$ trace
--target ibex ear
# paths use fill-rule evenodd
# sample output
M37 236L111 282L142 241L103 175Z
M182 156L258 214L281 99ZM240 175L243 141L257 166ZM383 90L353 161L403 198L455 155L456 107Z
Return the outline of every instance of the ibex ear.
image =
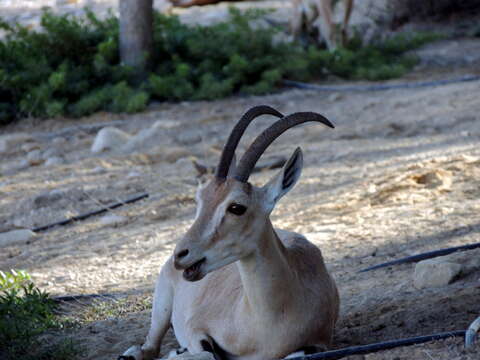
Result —
M300 177L303 165L303 157L301 149L297 148L291 157L283 167L280 172L271 179L263 188L265 195L265 206L268 211L271 211L279 199L294 187L299 178Z

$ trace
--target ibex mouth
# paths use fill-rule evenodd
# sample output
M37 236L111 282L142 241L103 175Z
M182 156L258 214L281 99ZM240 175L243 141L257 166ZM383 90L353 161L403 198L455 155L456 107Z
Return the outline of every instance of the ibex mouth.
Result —
M203 278L204 274L202 274L201 268L203 263L205 263L206 259L207 258L202 258L202 259L196 262L192 265L184 270L183 275L184 279L188 281L197 281Z

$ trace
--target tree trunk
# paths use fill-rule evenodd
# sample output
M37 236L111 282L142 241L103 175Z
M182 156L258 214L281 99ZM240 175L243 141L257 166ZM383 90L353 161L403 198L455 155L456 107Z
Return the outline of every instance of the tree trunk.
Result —
M150 63L153 44L153 0L119 0L120 20L120 55L122 64L133 67L137 72L140 77L145 75Z

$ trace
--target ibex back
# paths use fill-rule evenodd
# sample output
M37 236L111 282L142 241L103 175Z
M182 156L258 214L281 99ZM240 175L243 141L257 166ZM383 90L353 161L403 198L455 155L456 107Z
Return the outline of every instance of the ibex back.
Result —
M338 313L339 299L336 285L326 269L320 250L300 234L274 229L269 217L279 199L293 188L300 176L303 163L302 152L298 147L280 172L262 187L255 187L247 181L258 159L275 138L293 126L309 121L316 121L334 128L327 119L316 113L296 113L285 117L273 108L266 106L258 106L247 111L234 128L226 144L214 177L198 187L196 216L192 226L178 243L173 255L163 267L156 283L150 331L144 345L131 347L120 359L146 360L158 356L161 340L171 324L180 345L193 354L206 350L214 353L216 359L279 359L306 347L329 347ZM263 113L281 118L258 136L236 166L234 153L240 139L250 122Z

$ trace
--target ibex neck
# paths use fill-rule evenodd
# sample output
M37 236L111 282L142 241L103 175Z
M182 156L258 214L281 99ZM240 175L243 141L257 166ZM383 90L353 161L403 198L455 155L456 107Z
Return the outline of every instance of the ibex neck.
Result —
M280 312L284 311L287 304L287 300L290 296L288 289L288 284L292 284L292 274L289 267L286 255L286 249L276 234L270 221L268 220L258 244L257 248L251 256L238 260L237 265L239 270L244 291L245 301L250 311L254 314L261 314L261 316L276 315Z

